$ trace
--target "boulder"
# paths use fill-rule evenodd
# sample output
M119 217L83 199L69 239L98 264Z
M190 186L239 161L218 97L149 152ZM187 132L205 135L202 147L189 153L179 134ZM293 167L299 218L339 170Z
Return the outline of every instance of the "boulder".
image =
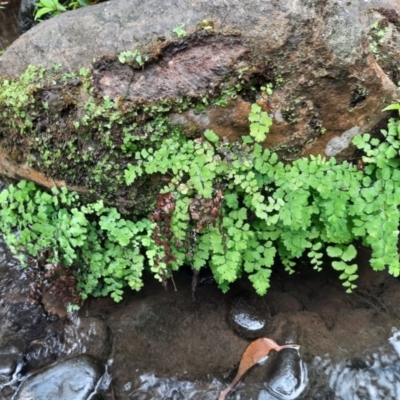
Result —
M70 324L65 326L64 339L64 351L68 354L84 353L94 356L99 360L106 363L111 351L111 341L109 329L105 323L105 322L98 318L90 317L76 319L76 324Z
M20 76L30 65L43 66L46 70L27 73L23 86L30 82L26 111L9 104L7 94L0 98L0 174L13 179L31 179L46 187L65 185L81 193L101 195L122 208L134 208L138 214L147 211L159 189L156 179L141 179L131 188L126 188L122 172L129 162L134 161L136 144L132 145L131 137L140 138L139 149L151 143L158 116L169 119L160 131L166 136L177 125L190 137L199 137L205 129L213 129L219 136L234 140L249 132L248 114L252 103L256 102L273 117L274 122L264 145L277 151L283 161L311 154L350 160L353 155L352 137L363 132L377 133L385 125L388 115L381 112L382 108L397 97L398 63L400 58L399 5L397 0L374 0L366 2L292 0L267 2L252 0L248 2L216 0L166 1L115 0L66 13L37 25L19 38L0 58L0 74L3 80Z

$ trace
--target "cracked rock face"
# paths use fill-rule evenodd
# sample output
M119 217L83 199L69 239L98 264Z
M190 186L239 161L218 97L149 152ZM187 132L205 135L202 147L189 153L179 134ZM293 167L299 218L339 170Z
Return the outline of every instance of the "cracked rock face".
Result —
M172 45L163 50L163 55L161 60L150 65L142 70L135 71L128 65L121 65L118 60L111 62L104 60L95 63L93 75L99 95L113 98L121 96L131 101L143 100L148 101L156 101L164 99L175 98L185 95L194 95L199 91L205 92L219 83L230 62L242 58L248 49L239 38L232 36L212 36L205 38L200 38L183 44L179 47Z
M212 128L219 136L234 140L248 132L247 116L252 102L259 101L275 120L264 144L278 152L283 160L292 160L312 153L344 160L355 152L350 140L360 132L379 133L389 115L381 112L384 105L398 96L397 84L400 53L400 6L398 0L344 1L322 1L300 0L271 1L251 0L247 2L218 0L166 1L115 0L63 14L36 26L18 39L0 58L0 76L19 76L30 64L48 67L60 62L67 70L76 71L81 67L90 67L96 96L122 99L132 103L172 99L187 96L199 99L214 92L221 84L229 71L245 71L257 85L256 90L240 94L225 107L209 104L201 115L192 110L171 115L172 122L193 127L199 131ZM158 47L160 52L140 70L119 63L114 59L121 51ZM45 186L51 185L51 180L36 171L28 170L23 160L12 160L4 154L0 156L0 173L15 177L37 176ZM178 40L171 31L183 21L189 36L203 20L213 21L213 34ZM273 94L264 99L258 87L269 80L275 84ZM63 182L72 187L74 182ZM172 43L162 47L161 42Z

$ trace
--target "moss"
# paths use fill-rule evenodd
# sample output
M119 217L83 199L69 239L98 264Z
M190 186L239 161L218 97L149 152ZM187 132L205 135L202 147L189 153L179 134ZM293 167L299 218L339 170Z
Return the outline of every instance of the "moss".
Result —
M296 110L296 106L291 104L284 109L282 113L283 118L288 122L293 124L299 122L299 118L297 117Z
M357 105L363 102L367 97L369 93L368 89L361 85L356 85L353 89L351 95L351 97L349 105L349 109L352 109Z
M323 135L326 131L322 124L322 121L315 117L313 117L309 123L308 125L312 130L320 135ZM310 135L313 140L315 139Z
M398 40L398 36L400 32L400 22L398 14L395 10L380 8L374 9L377 11L385 18L371 25L368 37L370 49L376 60L387 76L391 79L393 83L397 85L400 80L400 71L398 67L398 62L399 54L392 42Z
M273 69L270 62L245 68L232 66L206 96L200 93L193 93L177 98L167 98L155 101L131 100L121 97L111 99L98 93L98 78L92 73L96 69L121 65L116 57L104 57L94 63L92 69L82 69L76 72L66 71L58 64L49 70L30 67L20 79L11 79L0 81L0 119L0 153L15 163L27 163L35 169L56 180L66 181L67 185L88 188L89 196L98 197L117 205L123 210L145 215L153 208L154 196L159 189L159 181L148 182L145 178L138 180L134 187L126 187L123 171L129 163L136 163L136 155L144 148L157 148L163 139L172 135L199 136L200 132L193 126L172 126L168 117L169 112L179 113L190 108L197 110L214 104L221 105L241 91L248 96L263 84L268 83L273 75ZM218 34L204 29L213 24L206 24L193 34L174 42L159 40L139 49L147 64L155 63L165 52L173 52L177 47Z

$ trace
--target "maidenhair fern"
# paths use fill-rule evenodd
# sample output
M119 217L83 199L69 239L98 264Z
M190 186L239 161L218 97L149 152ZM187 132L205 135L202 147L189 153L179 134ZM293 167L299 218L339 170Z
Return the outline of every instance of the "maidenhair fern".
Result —
M147 251L146 264L154 265L155 245L151 237L154 226L147 218L135 222L123 219L116 209L105 207L102 201L87 205L81 205L77 194L54 188L51 194L41 191L31 182L22 181L16 186L11 185L0 193L0 207L1 229L7 243L14 252L25 250L29 255L36 256L42 251L49 250L52 255L48 262L61 262L64 267L74 266L79 280L78 288L83 298L90 294L95 296L110 295L117 301L121 300L123 287L128 286L137 291L143 286L141 278L145 260L141 252L142 247ZM25 254L21 254L21 261L25 260Z
M319 156L299 159L289 165L281 162L276 154L256 143L264 140L272 119L255 104L251 110L249 135L232 144L208 129L202 138L189 140L177 131L153 146L136 151L125 171L126 185L132 185L139 176L162 175L168 178L168 182L155 200L154 213L142 219L123 218L115 208L105 206L102 202L83 205L76 194L56 189L51 194L41 191L31 183L21 182L16 186L11 185L0 194L0 227L9 245L16 251L23 248L32 256L44 249L51 249L54 257L66 266L74 266L82 296L111 294L116 301L121 300L123 286L140 289L142 271L147 265L157 278L164 281L185 263L197 270L209 265L221 290L227 291L231 283L246 274L260 296L267 291L272 267L279 258L289 273L295 272L297 258L307 255L316 272L323 267L323 256L328 255L349 293L356 287L357 267L354 261L357 253L352 241L359 239L372 249L371 266L376 270L387 268L392 275L399 276L398 236L400 195L400 122L391 118L381 141L366 134L355 137L354 143L364 154L365 171L347 162L337 164L335 159L327 160ZM134 149L126 136L123 147Z
M384 131L385 143L366 135L358 136L353 142L367 153L363 161L369 164L364 172L348 162L337 164L335 159L327 160L321 157L302 158L290 164L280 163L276 154L253 142L264 139L270 123L267 114L253 106L250 118L252 122L250 136L243 137L241 143L230 143L220 140L212 131L206 131L204 140L190 140L182 143L183 138L176 137L165 140L159 149L151 155L136 157L136 165L129 165L126 172L172 174L171 182L163 191L173 193L177 203L187 199L191 202L197 196L209 200L222 188L225 199L218 210L218 218L211 224L204 224L193 243L194 222L190 215L189 205L174 212L175 221L185 218L184 229L177 231L172 224L171 245L176 256L174 268L188 262L196 269L209 265L223 291L246 271L258 294L264 294L268 288L271 269L278 255L288 272L294 272L295 260L306 254L316 271L322 269L322 258L325 253L332 258L332 267L339 272L344 285L350 293L356 286L357 266L354 262L356 250L352 243L356 238L372 248L372 267L378 270L388 267L392 274L399 275L397 246L399 214L396 187L400 174L397 170L399 141L397 131L398 121L390 120L388 132ZM185 246L174 247L174 241L184 242L193 247L189 253ZM134 183L133 174L127 177L127 184Z

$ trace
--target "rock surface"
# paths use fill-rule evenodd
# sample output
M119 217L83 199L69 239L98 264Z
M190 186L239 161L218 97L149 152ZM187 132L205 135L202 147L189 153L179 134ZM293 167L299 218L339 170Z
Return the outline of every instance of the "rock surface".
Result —
M18 28L21 33L24 33L30 29L34 26L38 24L38 22L34 20L34 13L35 7L38 2L37 0L21 0L20 8L18 15Z
M388 114L380 112L385 102L393 101L397 96L398 65L400 52L399 16L400 6L397 0L376 0L365 2L328 1L318 2L286 0L266 2L255 0L249 2L216 0L166 1L117 0L63 14L36 26L17 40L0 58L0 75L18 76L30 65L44 65L49 70L54 63L61 63L66 71L75 72L81 67L90 67L94 93L99 100L105 95L120 102L127 109L144 101L154 103L162 99L176 100L183 95L201 103L205 96L217 96L227 77L244 89L223 107L211 103L205 107L204 114L197 114L194 109L171 114L171 120L201 132L209 127L219 135L235 140L248 131L247 117L251 103L256 101L275 118L265 145L278 151L283 160L291 160L307 154L319 154L343 159L351 157L354 151L350 140L360 132L377 133L384 124ZM0 173L18 179L31 177L45 186L52 186L54 178L58 183L85 192L88 182L39 165L32 169L26 162L31 150L39 160L41 149L28 148L33 144L25 140L7 139L7 133L3 132L0 159ZM58 134L52 127L55 123L69 132L72 138L84 136L82 132L71 128L81 118L86 96L83 91L73 89L80 83L72 80L65 89L46 87L37 102L49 101L49 106L58 120L36 119L35 135L39 135L46 123L55 142ZM148 61L141 69L120 64L115 58L120 52L138 49ZM189 35L179 39L171 32L182 21ZM270 82L276 87L270 97L259 87ZM113 145L117 148L122 142L117 131ZM77 173L80 167L78 163L67 168ZM78 145L84 150L89 142Z
M83 353L96 356L98 360L105 364L111 351L111 343L109 329L105 322L98 318L90 317L86 318L80 318L73 324L65 325L64 341L65 351L68 354L75 354Z
M240 293L246 292L247 286L243 281L232 286L232 291L224 295L214 285L205 285L197 288L195 304L191 302L190 279L182 276L174 276L179 292L158 290L149 283L141 293L132 294L123 305L115 305L106 299L93 300L88 303L84 312L86 316L108 315L105 321L112 331L114 337L112 355L114 362L110 368L116 397L124 398L136 388L141 388L140 393L153 393L155 398L161 398L162 379L172 377L182 381L209 381L211 375L228 384L235 376L240 358L249 342L239 337L230 327L229 318L232 306ZM329 393L329 379L328 360L334 363L355 358L376 352L378 348L384 348L387 354L392 354L387 340L390 336L392 327L396 325L396 314L389 310L384 298L377 295L389 287L397 287L397 295L391 290L390 303L394 304L400 295L400 281L383 273L378 273L365 266L360 268L360 279L357 291L351 295L346 294L338 281L334 271L327 271L317 274L303 270L291 276L277 272L272 278L271 291L264 297L268 306L286 302L288 292L301 305L302 311L296 306L291 310L285 304L282 310L276 307L277 314L272 317L273 330L267 335L279 344L296 343L301 345L300 356L291 350L285 353L272 353L264 365L253 367L244 378L244 383L249 386L269 382L276 392L288 395L306 389L307 373L300 359L307 363L311 392L307 392L307 399L320 399L319 393ZM257 392L264 392L264 398L269 399L266 388L261 386ZM314 367L315 359L326 359L325 363ZM160 380L150 378L148 374L155 374ZM243 398L251 398L245 389ZM263 306L257 310L262 314ZM321 293L327 296L321 298Z
M1 338L0 341L0 376L7 376L9 379L16 370L18 365L22 364L23 358L25 352L26 344L22 337L14 336L15 337Z
M81 355L74 358L59 362L37 371L26 379L21 385L15 397L15 400L51 400L55 399L62 400L87 400L89 395L94 391L96 383L100 378L102 373L101 368L94 358L86 355Z
M270 393L279 399L295 399L299 397L301 393L305 391L307 383L308 383L306 366L301 359L299 351L295 349L283 349L268 363L268 370L265 381L268 392Z
M255 339L261 337L265 337L275 329L271 320L270 311L264 298L247 293L238 294L232 301L228 315L228 321L233 330L242 337L246 339Z

